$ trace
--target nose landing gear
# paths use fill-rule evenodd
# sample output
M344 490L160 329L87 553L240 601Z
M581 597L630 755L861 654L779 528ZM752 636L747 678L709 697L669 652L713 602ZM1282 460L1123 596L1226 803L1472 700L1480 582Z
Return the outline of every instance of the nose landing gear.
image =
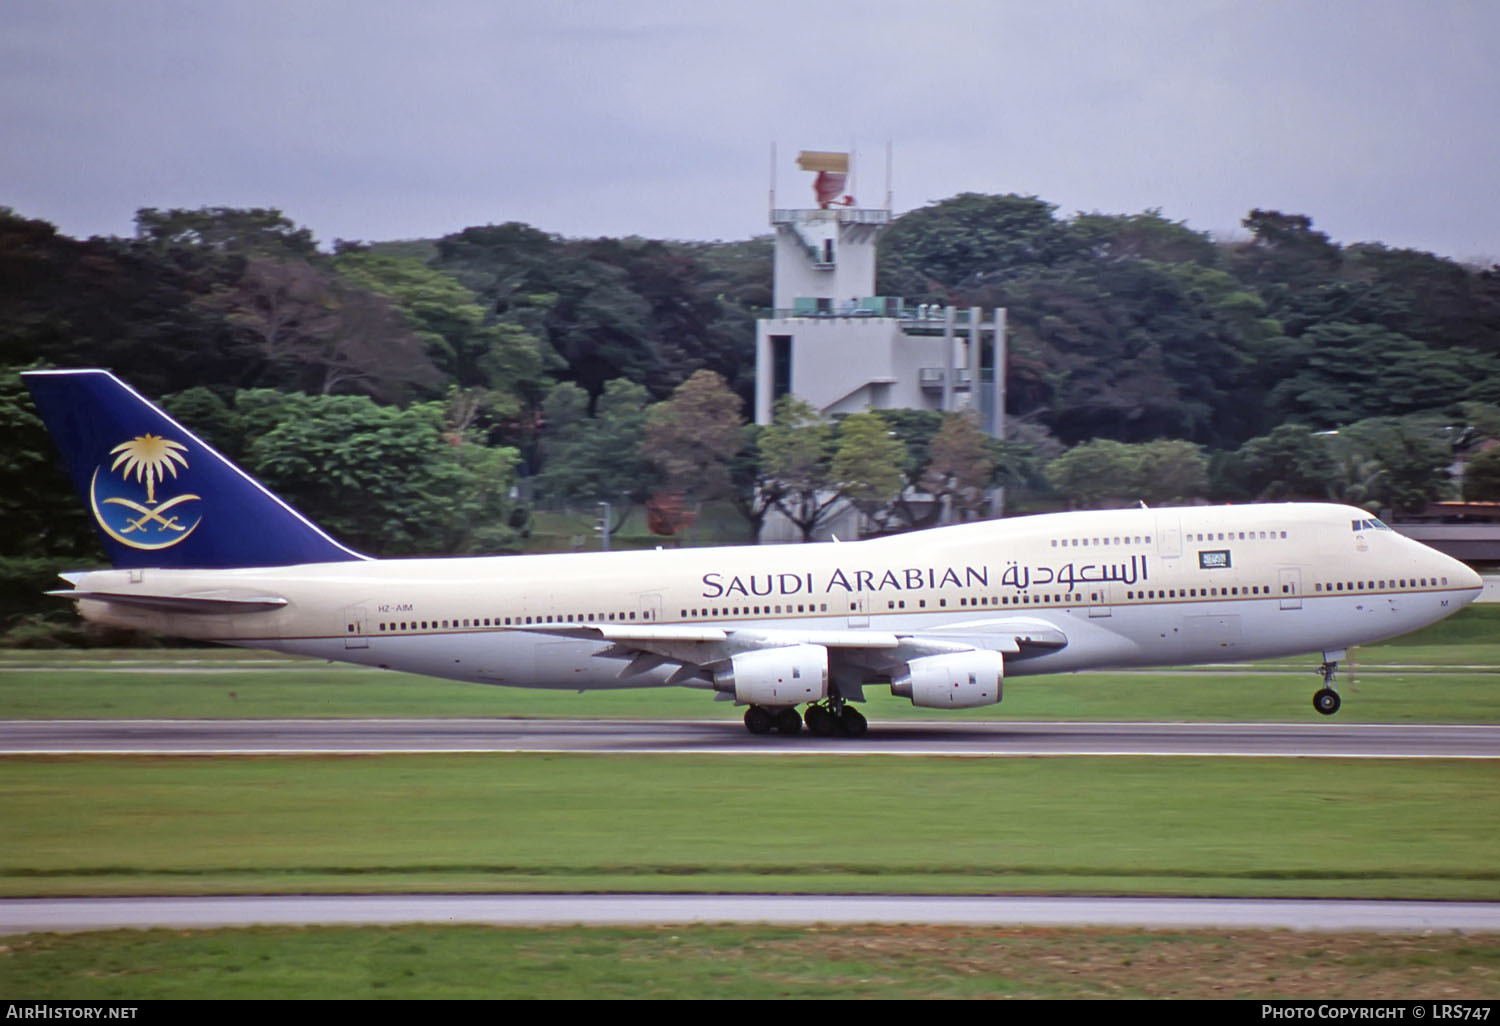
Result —
M1314 708L1322 715L1332 715L1338 712L1341 706L1341 697L1335 689L1335 677L1339 660L1344 656L1344 652L1324 652L1324 661L1319 670L1323 680L1323 687L1316 692L1312 700Z

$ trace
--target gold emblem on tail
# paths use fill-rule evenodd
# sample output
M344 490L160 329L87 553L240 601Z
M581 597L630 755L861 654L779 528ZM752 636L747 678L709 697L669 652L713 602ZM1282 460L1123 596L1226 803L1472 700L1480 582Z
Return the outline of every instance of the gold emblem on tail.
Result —
M178 467L187 468L186 446L181 443L148 433L116 446L109 453L115 457L109 472L120 471L121 483L117 484L107 475L104 488L99 487L102 465L95 470L90 489L91 506L96 521L109 537L129 547L146 550L164 549L179 543L191 534L202 518L185 525L179 519L182 505L202 498L195 494L183 494L158 502L155 494L157 485L178 476ZM131 489L132 477L136 486L144 485L144 502L137 489ZM135 494L119 494L123 490L131 490Z

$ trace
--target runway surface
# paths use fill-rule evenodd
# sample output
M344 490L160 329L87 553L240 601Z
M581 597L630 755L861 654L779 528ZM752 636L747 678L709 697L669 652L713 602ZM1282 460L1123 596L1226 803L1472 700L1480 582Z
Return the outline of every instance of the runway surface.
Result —
M1500 932L1500 904L1405 901L1171 899L1161 898L749 895L397 895L43 899L0 899L0 933L57 932L129 928L203 928L285 924L378 925L417 923L502 925L620 925L735 922L801 925L859 923L1012 926L1092 926L1189 929L1286 929L1304 931L1416 932L1437 931Z
M737 721L667 721L542 719L444 719L304 720L63 720L0 722L0 754L352 754L488 752L956 756L980 757L1094 755L1500 759L1500 725L1173 723L945 722L897 721L874 723L864 739L820 738L808 734L751 736Z

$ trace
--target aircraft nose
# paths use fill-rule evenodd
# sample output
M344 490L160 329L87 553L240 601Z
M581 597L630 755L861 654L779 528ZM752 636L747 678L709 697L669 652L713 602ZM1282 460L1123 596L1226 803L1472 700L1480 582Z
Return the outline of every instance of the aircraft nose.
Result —
M1484 582L1479 573L1463 563L1451 557L1446 557L1449 564L1449 577L1463 594L1462 601L1466 603L1473 601L1482 591Z

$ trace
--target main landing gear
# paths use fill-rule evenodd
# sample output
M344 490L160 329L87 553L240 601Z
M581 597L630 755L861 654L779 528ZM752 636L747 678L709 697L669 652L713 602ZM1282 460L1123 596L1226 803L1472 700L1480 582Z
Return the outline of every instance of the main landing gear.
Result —
M1322 715L1332 715L1338 712L1341 706L1341 699L1335 688L1335 676L1338 665L1338 659L1343 656L1344 652L1324 652L1324 660L1319 671L1323 680L1323 687L1316 692L1312 700L1314 708Z
M848 737L863 737L868 729L868 723L864 716L845 702L842 698L835 697L829 699L827 704L810 705L803 715L809 730L823 738L841 734Z
M751 706L745 713L744 724L752 734L763 735L775 730L779 733L790 735L800 732L804 723L811 732L824 738L842 734L849 737L861 737L867 732L868 722L862 714L847 705L842 698L835 697L822 704L809 705L804 716L799 715L795 708L771 709L760 706Z
M784 734L798 734L802 727L802 719L795 708L785 708L778 710L773 710L760 706L751 706L746 712L744 719L746 728L753 734L762 735L774 730Z

